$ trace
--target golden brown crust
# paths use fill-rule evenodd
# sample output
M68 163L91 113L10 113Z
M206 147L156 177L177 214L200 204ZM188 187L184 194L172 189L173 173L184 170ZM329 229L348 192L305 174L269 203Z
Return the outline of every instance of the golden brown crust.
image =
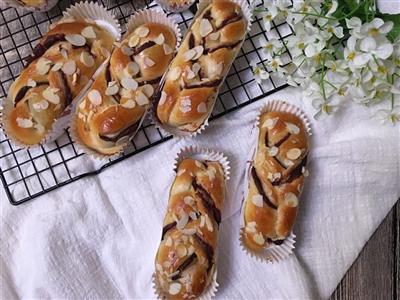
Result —
M221 218L221 212L225 194L225 184L222 166L217 162L208 161L204 162L192 159L185 159L180 163L175 180L171 188L167 213L164 220L164 225L162 238L156 258L156 279L164 295L169 299L175 299L196 298L202 294L211 282L215 266L215 257L218 229Z
M177 54L172 63L166 76L164 85L159 95L157 109L157 117L161 123L186 131L196 131L210 114L213 107L221 84L241 46L246 30L247 23L240 6L228 0L213 0L193 22L187 33Z
M301 119L292 114L284 112L268 112L260 116L259 133L256 157L249 173L249 187L244 206L244 219L245 223L244 242L249 248L257 251L267 247L272 243L279 244L290 234L297 214L298 198L302 189L306 172L305 167L307 159L309 145L307 132Z
M55 120L60 117L64 110L85 86L94 73L103 62L110 51L114 40L110 33L90 21L76 20L62 20L51 28L35 48L32 55L28 60L27 66L9 89L8 98L9 115L5 119L5 128L9 136L27 145L32 145L40 143L52 126ZM92 33L92 37L84 37L81 32L88 32ZM70 43L78 43L83 41L84 45L79 46ZM75 35L71 42L70 37Z
M158 86L160 79L170 63L177 40L172 29L165 25L157 23L148 23L138 27L118 45L113 52L108 66L96 80L83 101L79 105L76 111L78 118L74 119L80 141L88 147L102 154L110 155L120 152L129 140L137 131L139 124L147 109L154 91ZM97 105L90 101L90 92L96 90L102 98ZM126 84L128 79L132 82Z

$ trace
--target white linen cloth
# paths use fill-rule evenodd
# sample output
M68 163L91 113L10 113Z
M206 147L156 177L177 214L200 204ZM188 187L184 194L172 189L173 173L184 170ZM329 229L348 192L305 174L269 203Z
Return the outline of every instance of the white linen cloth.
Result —
M9 205L2 188L1 211L1 299L26 298L110 299L125 298L154 298L151 281L151 276L154 270L154 259L159 243L170 186L174 177L172 170L176 153L183 145L196 144L223 151L231 161L231 179L228 183L228 194L224 208L219 241L218 275L219 289L216 299L296 299L329 297L366 242L400 195L399 153L400 145L399 127L382 126L370 119L368 110L350 103L346 109L323 121L312 121L313 133L309 165L310 173L301 200L300 211L294 230L297 237L295 255L280 264L262 264L244 254L239 246L239 213L244 167L251 145L248 139L258 108L264 101L259 101L213 122L205 132L194 140L183 142L174 139L119 163L95 177L83 179L18 207ZM268 99L285 99L303 109L311 118L313 110L307 101L302 101L300 90L290 88L273 95Z
M302 108L309 116L313 124L312 146L309 161L310 174L301 198L300 211L294 230L297 237L295 254L280 264L263 264L245 255L239 247L239 214L244 168L252 142L249 137L257 110L264 101L259 101L213 122L205 132L194 140L183 142L171 140L117 164L99 175L78 181L18 207L10 206L1 187L0 283L1 299L34 298L94 299L155 298L151 286L151 276L154 270L154 257L158 247L170 188L174 175L172 170L176 153L183 145L196 144L222 151L229 157L231 164L231 176L220 229L218 268L219 288L216 299L301 299L329 297L366 242L400 196L400 128L381 125L370 119L369 111L351 103L328 119L316 122L312 119L313 110L307 101L303 100L299 89L289 88L266 99L284 99ZM381 8L392 13L399 10L396 1L379 1ZM87 159L86 164L94 163Z

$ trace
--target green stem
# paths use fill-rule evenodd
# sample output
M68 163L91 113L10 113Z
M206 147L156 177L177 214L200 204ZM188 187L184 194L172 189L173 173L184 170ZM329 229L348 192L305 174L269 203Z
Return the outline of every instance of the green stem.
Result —
M329 20L333 20L335 21L339 19L336 18L328 17L317 14L311 13L295 12L291 12L294 14L299 14L307 16L312 16L325 19Z
M336 90L338 89L338 88L328 81L326 80L323 81L328 84Z

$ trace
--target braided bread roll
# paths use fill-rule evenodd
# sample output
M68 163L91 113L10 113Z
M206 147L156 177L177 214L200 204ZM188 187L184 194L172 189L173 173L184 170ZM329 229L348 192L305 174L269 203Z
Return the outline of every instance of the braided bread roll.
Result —
M65 19L54 25L35 47L32 54L27 60L27 65L15 82L10 87L6 104L10 109L4 121L7 135L26 145L34 145L40 143L49 131L55 120L61 116L66 108L86 85L94 73L109 55L114 39L109 32L89 20L81 20Z
M244 206L244 244L252 250L259 251L273 243L280 245L291 232L296 217L298 206L298 199L303 187L304 179L307 174L305 168L309 146L307 131L301 119L293 114L285 112L270 112L260 115L258 145L255 159L249 175L249 187Z
M221 222L221 211L225 195L225 187L224 172L220 163L209 161L202 162L194 159L185 159L180 163L175 180L171 188L167 213L165 217L161 243L155 260L156 268L156 281L165 296L169 299L194 298L200 296L207 288L211 282L215 271L215 255L219 223Z
M74 119L77 134L80 141L88 147L102 154L111 155L120 152L137 130L150 102L149 101L158 85L172 58L177 39L173 30L166 25L158 23L147 23L140 26L123 40L113 52L109 64L96 80L86 96L75 111L78 117Z
M154 99L158 102L157 109L157 117L161 123L184 131L195 132L209 116L212 110L220 87L234 59L239 51L245 36L247 23L240 6L228 0L213 0L194 20L186 35L182 44L167 73L163 87Z

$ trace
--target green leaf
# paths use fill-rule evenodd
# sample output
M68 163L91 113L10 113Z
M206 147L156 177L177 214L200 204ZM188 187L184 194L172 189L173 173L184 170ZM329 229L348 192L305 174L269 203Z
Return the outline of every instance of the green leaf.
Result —
M382 18L385 22L390 21L394 22L393 23L393 29L389 32L388 37L392 42L396 41L400 36L400 14L387 14L379 13L378 12L377 17Z

